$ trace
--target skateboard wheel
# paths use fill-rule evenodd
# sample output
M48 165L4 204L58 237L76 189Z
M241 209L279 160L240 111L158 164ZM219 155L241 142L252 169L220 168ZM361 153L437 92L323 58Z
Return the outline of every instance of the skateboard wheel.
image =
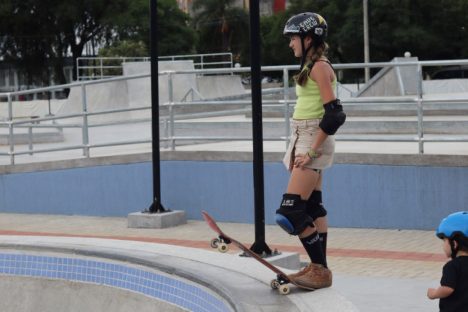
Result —
M218 248L219 239L217 238L215 238L211 240L211 247L214 248Z
M275 279L271 280L271 281L270 285L272 289L278 289L280 285L278 281Z
M285 295L289 294L290 290L289 286L287 285L280 285L278 288L278 290L281 295Z
M217 247L219 251L223 253L227 252L229 248L227 244L225 243L219 243Z

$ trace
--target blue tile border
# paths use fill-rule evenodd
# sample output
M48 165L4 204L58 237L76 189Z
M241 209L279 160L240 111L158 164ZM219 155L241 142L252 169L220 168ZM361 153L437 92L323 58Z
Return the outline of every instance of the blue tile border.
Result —
M165 275L119 264L88 259L11 253L0 253L0 274L21 276L40 277L98 284L124 289L143 294L157 299L166 301L194 312L216 312L233 311L227 303L200 287Z

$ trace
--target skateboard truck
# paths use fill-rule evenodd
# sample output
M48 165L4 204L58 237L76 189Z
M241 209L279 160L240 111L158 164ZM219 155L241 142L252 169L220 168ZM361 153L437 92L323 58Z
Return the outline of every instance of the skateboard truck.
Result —
M283 277L282 275L278 274L276 279L271 280L270 285L272 289L276 289L280 292L279 293L284 295L289 294L290 290L289 286L287 284L291 282L290 280Z
M230 240L225 237L224 237L221 235L217 237L219 238L215 238L211 240L211 247L213 248L217 248L218 250L219 251L223 253L227 252L229 250L229 246L228 246L231 242Z

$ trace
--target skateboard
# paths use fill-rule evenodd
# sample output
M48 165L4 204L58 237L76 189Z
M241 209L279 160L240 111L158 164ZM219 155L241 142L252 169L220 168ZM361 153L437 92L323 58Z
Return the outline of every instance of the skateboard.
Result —
M277 289L280 294L285 295L289 294L290 289L288 284L292 284L302 289L311 290L315 289L298 285L293 281L288 278L287 274L282 271L278 268L267 261L244 245L240 242L232 238L224 233L219 227L216 222L206 211L201 211L204 219L210 228L218 234L218 237L211 240L211 247L216 248L221 252L227 252L229 248L228 245L232 243L240 249L246 254L265 266L276 274L276 279L271 280L270 285L272 289Z

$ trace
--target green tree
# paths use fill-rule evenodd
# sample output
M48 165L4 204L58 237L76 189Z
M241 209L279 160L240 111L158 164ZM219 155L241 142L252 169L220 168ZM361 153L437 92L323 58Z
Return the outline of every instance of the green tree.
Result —
M286 13L280 13L270 16L265 16L261 18L262 55L261 60L263 65L273 65L298 64L297 60L289 47L289 39L282 34L286 22L289 17Z
M466 25L468 25L468 0L446 0L438 1L416 0L381 0L377 1L369 1L369 23L370 55L371 61L388 61L397 56L402 56L406 50L422 59L451 59L466 58L468 51L468 39ZM330 54L340 62L363 62L363 17L361 0L335 0L331 1L319 0L291 0L291 4L288 9L288 13L297 13L307 11L314 11L325 16L329 26L329 36L328 41L331 47Z
M66 82L63 72L64 58L71 54L74 66L78 57L82 56L86 45L96 49L103 46L111 46L122 40L145 42L149 47L149 2L145 0L41 0L3 0L0 4L0 52L4 59L13 63L27 75L29 85L41 81L48 85L50 76L54 76L56 82L61 83ZM179 10L175 0L159 0L158 5L158 17L161 36L160 54L191 51L194 40L194 34L187 25L188 17ZM51 65L54 69L54 73L47 73Z
M369 8L370 22L370 39L371 59L375 61L388 60L390 56L401 56L406 50L422 59L453 59L466 58L468 50L468 39L465 27L468 23L468 1L462 0L429 1L419 0L400 0L396 6L394 1L384 0L380 1L370 2Z
M147 45L141 41L121 40L123 41L117 41L113 44L103 48L99 49L99 56L102 57L148 57L149 54Z
M158 27L160 36L159 37L158 47L159 51L159 55L177 55L191 53L195 53L195 46L196 34L194 30L191 26L189 16L179 9L176 0L158 0L158 17L159 23ZM148 31L147 41L146 41L149 47L149 33Z
M113 36L106 41L104 53L108 56L149 56L150 38L150 23L147 0L134 0L130 8L128 14L120 16L113 29ZM190 26L190 17L185 13L179 9L176 0L158 0L158 12L157 16L158 26L158 51L159 55L174 55L194 53L195 47L196 33ZM133 54L130 46L132 46L136 49ZM145 48L145 52L141 51Z
M197 45L197 52L202 53L231 52L244 64L247 64L249 59L249 42L248 38L249 30L249 17L247 12L240 8L234 6L234 0L195 0L193 3L193 8L195 12L195 17L193 21L194 28L198 31L199 39Z

